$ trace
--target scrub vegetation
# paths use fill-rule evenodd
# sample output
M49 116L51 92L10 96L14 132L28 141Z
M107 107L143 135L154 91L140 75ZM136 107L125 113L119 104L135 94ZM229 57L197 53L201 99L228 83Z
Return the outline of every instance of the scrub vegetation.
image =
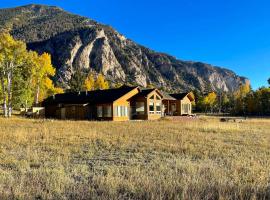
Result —
M182 118L176 120L168 119L157 121L129 122L91 122L36 120L29 120L20 118L0 119L0 199L270 199L270 119L249 119L240 123L230 122L222 123L216 118L202 118L191 120Z

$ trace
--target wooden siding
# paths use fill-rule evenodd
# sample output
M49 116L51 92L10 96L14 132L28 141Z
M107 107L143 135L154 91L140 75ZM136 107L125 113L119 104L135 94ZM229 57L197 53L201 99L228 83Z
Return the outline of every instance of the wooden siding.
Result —
M88 112L89 110L87 105L65 105L60 108L58 108L57 117L57 118L62 119L73 119L80 120L87 119Z
M127 121L131 119L131 110L130 99L134 96L139 93L139 89L137 88L135 88L135 89L126 94L120 98L113 102L113 121ZM127 107L127 116L117 116L116 112L117 106L122 106Z
M131 105L132 109L136 109L136 103L139 102L143 102L144 104L144 114L135 113L134 111L132 118L132 119L149 120L153 120L160 119L162 116L162 99L161 95L156 91L158 90L154 90L154 91L148 94L147 97L140 96L133 99L132 98ZM149 106L151 101L150 99L153 95L154 97L153 101L154 105L154 109L153 113L150 113ZM157 113L156 105L158 101L160 102L160 109L161 107L160 113ZM160 100L157 100L157 97L161 98L160 99Z
M191 115L192 113L192 103L188 97L187 96L180 100L163 100L163 103L166 109L165 110L165 114L168 115L173 115L177 116L186 115ZM185 104L188 108L187 112L183 107ZM173 107L175 107L175 111L173 111Z
M180 107L179 111L180 115L191 115L192 111L192 105L190 100L187 96L183 98L180 102ZM183 108L185 105L186 105L188 109L187 110Z

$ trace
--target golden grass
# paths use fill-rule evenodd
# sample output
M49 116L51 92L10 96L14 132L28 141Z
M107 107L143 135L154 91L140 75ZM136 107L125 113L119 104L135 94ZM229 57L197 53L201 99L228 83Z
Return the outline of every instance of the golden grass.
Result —
M221 123L215 118L203 118L193 121L172 121L168 120L136 122L86 122L29 120L17 118L9 120L0 118L0 199L132 199L270 199L270 120L264 119L247 120L242 123Z

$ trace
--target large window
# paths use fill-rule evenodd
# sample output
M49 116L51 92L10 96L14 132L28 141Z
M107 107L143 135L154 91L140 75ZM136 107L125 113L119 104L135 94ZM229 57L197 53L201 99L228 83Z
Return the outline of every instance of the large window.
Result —
M109 105L107 105L103 107L103 111L104 117L112 117L111 106Z
M144 102L136 102L136 113L139 114L144 114L145 111Z
M189 111L189 104L182 104L182 113L183 113L187 114Z
M161 112L161 102L157 102L156 105L156 111L159 115Z
M116 106L116 110L115 108L116 112L116 115L114 116L120 117L124 116L128 116L128 107L126 106Z
M154 103L155 102L151 101L149 103L149 112L150 114L154 114L155 113L154 108Z
M103 117L103 110L102 106L97 106L97 117Z

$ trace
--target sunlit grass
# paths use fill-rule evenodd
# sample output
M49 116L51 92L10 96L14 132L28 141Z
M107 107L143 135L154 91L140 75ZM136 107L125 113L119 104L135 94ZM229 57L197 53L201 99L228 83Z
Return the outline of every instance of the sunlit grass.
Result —
M202 118L198 120L186 121L172 121L168 120L136 122L90 122L29 120L17 118L10 120L0 118L0 199L8 198L27 199L39 198L44 199L196 199L270 199L270 120L264 119L254 119L245 121L241 123L222 123L216 118Z

